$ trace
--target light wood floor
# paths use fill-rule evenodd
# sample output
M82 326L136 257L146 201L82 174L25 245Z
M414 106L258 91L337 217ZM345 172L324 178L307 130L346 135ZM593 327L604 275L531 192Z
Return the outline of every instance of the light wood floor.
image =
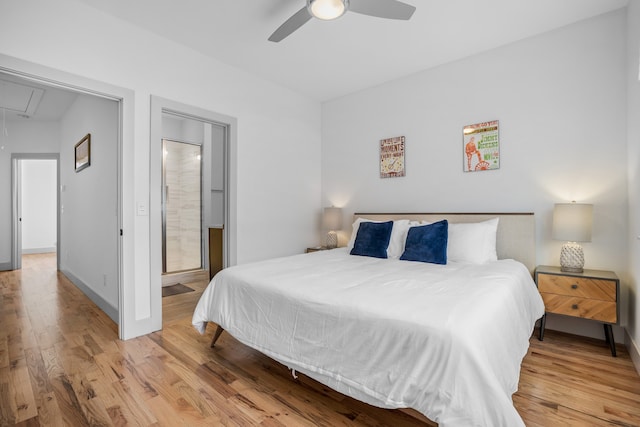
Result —
M63 276L55 271L55 258L47 255L24 255L22 271L0 273L0 425L49 426L107 426L111 425L170 426L262 425L267 426L398 426L434 425L426 420L422 422L402 411L375 408L343 396L301 375L295 381L285 367L242 345L225 333L214 349L208 348L213 326L202 337L190 326L191 312L201 291L164 298L165 322L163 331L124 342L117 339L117 326ZM612 358L604 342L547 331L544 343L532 337L530 351L523 361L520 388L513 401L528 426L574 425L579 426L640 426L640 380L625 349L618 345L618 358Z

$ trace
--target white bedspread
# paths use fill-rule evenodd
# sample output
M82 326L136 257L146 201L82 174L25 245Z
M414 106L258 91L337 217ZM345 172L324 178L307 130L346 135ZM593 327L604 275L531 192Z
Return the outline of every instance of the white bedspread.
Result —
M203 334L207 322L215 322L241 342L343 393L374 405L391 408L407 407L414 408L442 426L513 426L524 425L510 397L517 389L521 362L527 351L534 324L544 313L544 305L529 272L524 265L512 260L502 260L481 265L451 264L445 266L397 260L350 256L345 249L335 249L231 267L217 274L203 294L193 314L193 325Z

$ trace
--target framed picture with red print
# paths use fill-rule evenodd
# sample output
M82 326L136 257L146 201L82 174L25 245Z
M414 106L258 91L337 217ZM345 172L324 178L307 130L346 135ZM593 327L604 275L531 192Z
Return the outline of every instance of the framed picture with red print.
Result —
M499 124L497 120L463 126L463 168L464 172L470 172L488 170L499 169L500 165Z

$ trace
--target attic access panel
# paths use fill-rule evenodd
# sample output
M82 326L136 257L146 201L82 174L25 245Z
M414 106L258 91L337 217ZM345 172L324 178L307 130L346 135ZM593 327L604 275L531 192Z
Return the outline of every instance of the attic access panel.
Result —
M9 81L0 79L0 107L14 112L20 114L31 116L35 113L44 93L43 89Z

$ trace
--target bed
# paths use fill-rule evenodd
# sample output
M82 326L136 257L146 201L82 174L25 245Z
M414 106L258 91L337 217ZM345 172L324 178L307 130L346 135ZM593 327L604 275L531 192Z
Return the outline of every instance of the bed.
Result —
M203 334L209 321L218 325L212 344L224 329L241 342L287 366L293 374L302 373L342 393L373 405L386 408L413 408L443 426L513 426L524 425L511 400L518 384L521 362L526 353L535 323L544 313L544 306L531 276L535 263L535 222L532 214L355 214L354 231L347 247L279 258L232 267L218 273L204 292L194 312L192 325ZM402 259L409 252L419 232L442 233L443 227L448 231L447 264ZM390 233L387 258L351 255L360 245L365 228L378 230L393 220L392 230L405 233ZM472 259L489 248L489 259Z

